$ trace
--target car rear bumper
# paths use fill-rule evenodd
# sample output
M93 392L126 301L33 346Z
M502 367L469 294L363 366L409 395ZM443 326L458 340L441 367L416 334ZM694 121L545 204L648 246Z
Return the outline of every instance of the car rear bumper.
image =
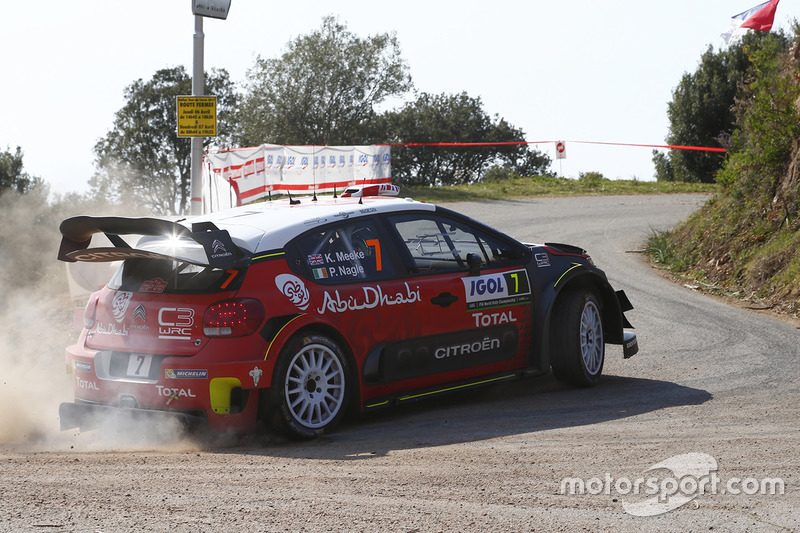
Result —
M65 402L59 405L59 414L61 431L78 428L82 431L96 429L102 425L111 424L120 427L132 427L142 424L152 427L168 427L178 431L186 431L207 424L206 417L201 414L172 411L165 411L150 409L116 407L114 406L76 401L75 403Z

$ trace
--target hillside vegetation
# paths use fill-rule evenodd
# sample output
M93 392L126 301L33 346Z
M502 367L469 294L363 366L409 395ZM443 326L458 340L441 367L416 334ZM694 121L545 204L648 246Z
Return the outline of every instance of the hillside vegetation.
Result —
M750 300L762 307L773 308L796 316L800 315L800 255L797 251L800 244L800 123L800 45L796 26L794 43L790 50L782 52L778 46L765 46L751 53L752 68L735 105L736 126L725 163L715 177L721 189L706 205L672 231L653 235L649 244L649 252L653 260L678 274L697 281L697 285L718 293Z

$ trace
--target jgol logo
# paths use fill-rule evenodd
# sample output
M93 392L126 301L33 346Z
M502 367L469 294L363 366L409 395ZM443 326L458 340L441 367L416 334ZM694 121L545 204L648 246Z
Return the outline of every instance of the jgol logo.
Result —
M480 309L502 305L513 305L530 299L530 288L527 271L523 269L516 271L462 278L465 289L468 310Z

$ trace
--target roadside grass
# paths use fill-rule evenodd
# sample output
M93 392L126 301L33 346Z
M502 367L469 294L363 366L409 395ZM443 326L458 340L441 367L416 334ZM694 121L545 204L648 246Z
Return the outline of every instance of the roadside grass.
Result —
M563 196L666 194L675 193L714 193L718 191L718 186L714 184L628 180L612 180L600 177L595 173L588 173L576 179L543 176L531 177L512 177L507 179L467 185L445 186L401 186L400 195L422 201L435 203L507 199L530 197L556 197Z

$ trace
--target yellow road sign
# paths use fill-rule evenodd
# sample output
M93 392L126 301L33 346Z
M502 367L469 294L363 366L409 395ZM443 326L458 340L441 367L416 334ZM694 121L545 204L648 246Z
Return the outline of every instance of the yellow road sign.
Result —
M179 137L217 137L217 125L216 96L176 96L177 118L177 133Z

